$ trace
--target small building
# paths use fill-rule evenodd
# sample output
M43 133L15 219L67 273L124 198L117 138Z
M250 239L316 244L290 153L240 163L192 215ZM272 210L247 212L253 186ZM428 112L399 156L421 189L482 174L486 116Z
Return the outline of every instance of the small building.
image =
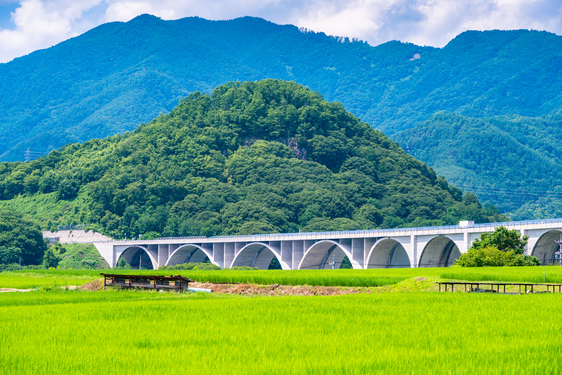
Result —
M183 289L188 289L189 282L194 282L190 279L179 275L168 276L152 275L134 275L112 274L106 274L102 273L101 275L104 276L104 289L108 286L112 286L122 288L138 288L160 290L176 290L183 291Z

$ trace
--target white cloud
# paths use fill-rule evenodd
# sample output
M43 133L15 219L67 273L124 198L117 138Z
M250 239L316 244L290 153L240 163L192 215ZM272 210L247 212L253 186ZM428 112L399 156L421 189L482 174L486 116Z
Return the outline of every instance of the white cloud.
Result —
M198 16L210 19L230 19L247 15L261 17L280 24L292 24L333 35L355 37L365 40L374 45L395 39L426 45L442 46L464 30L508 29L529 28L544 30L562 34L562 5L559 0L331 0L20 0L20 5L11 15L14 28L0 30L0 61L4 62L37 49L45 48L85 31L104 22L117 21L127 21L142 13L150 13L165 19L176 19L189 16Z
M25 0L20 2L20 6L10 16L15 26L13 30L0 30L0 61L5 62L22 55L29 53L34 50L48 47L68 38L77 35L78 26L76 22L81 16L84 11L102 1L100 0L93 0L76 2L65 0L54 3L43 2L39 0Z

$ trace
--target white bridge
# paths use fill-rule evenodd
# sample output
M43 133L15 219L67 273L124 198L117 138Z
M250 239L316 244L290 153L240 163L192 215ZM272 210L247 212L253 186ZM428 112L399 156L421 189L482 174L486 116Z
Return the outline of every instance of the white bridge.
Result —
M496 227L503 226L510 230L515 229L523 235L529 236L525 254L537 256L544 264L552 263L558 246L555 242L562 233L562 219L530 221L478 224L463 221L457 226L451 226L331 232L251 235L243 236L161 238L154 240L141 240L94 242L95 246L111 267L115 267L122 256L134 268L148 268L157 269L161 266L203 261L207 258L214 264L224 268L239 266L248 266L267 269L275 256L283 270L339 268L346 256L354 269L409 267L448 267L462 254L466 252L474 239L486 232L492 233Z

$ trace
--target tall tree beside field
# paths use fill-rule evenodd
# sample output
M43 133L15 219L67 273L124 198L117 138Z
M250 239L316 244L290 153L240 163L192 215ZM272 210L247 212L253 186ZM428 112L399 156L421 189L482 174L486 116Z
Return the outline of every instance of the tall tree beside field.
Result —
M4 248L11 249L9 262L12 263L14 259L14 254L20 252L24 265L36 265L41 264L45 252L47 247L43 239L42 232L37 224L25 218L17 212L5 210L0 210L0 248Z
M502 226L495 228L494 232L490 233L484 233L478 238L474 240L470 248L471 249L482 249L488 247L494 247L503 252L513 251L517 254L524 254L526 245L529 237L528 235L522 236L516 229L510 230Z
M540 261L537 257L524 255L526 243L527 245L528 236L523 236L514 229L510 230L502 226L495 228L493 233L483 233L480 238L474 240L467 253L463 254L456 260L455 264L462 267L507 266L534 266L541 265Z

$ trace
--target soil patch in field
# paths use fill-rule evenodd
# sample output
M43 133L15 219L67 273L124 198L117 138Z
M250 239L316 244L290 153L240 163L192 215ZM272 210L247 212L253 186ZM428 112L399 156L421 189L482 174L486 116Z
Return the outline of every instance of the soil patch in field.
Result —
M78 289L85 291L98 291L103 289L103 284L104 286L103 280L99 279L101 280L95 280L89 283L83 285Z
M362 293L370 293L375 288L361 287L334 287L312 286L300 286L278 285L234 284L220 284L195 282L190 284L190 287L207 289L211 289L214 293L225 294L248 295L257 295L280 296L286 295L303 296L323 296Z

